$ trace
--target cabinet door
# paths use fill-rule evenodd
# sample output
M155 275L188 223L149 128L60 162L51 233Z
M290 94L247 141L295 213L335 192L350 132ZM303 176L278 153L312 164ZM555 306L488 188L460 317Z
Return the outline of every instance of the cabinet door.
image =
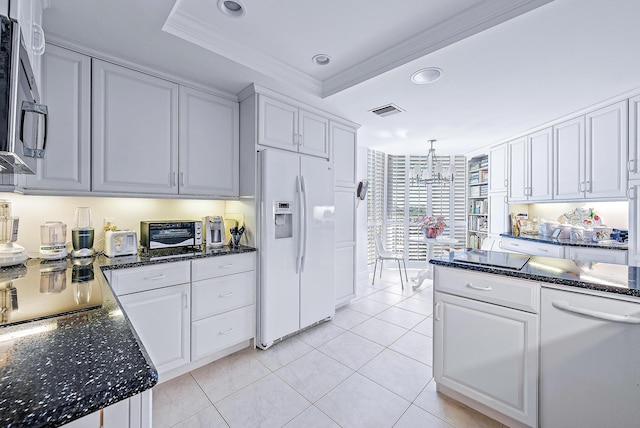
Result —
M508 213L509 208L506 199L506 192L498 193L489 194L488 200L489 202L489 232L492 236L497 237L502 233L509 232L508 219L509 218Z
M509 143L509 176L508 183L509 193L508 191L509 201L526 201L528 193L528 172L529 168L528 161L527 138L522 138Z
M355 244L343 244L341 245L336 245L335 252L335 301L336 307L347 303L355 297L355 248Z
M553 135L551 127L527 136L529 147L529 169L528 173L529 183L529 201L535 201L548 200L552 199L552 137Z
M353 187L356 183L356 162L357 140L357 130L332 122L330 126L331 128L331 145L333 153L332 157L335 169L334 173L335 181L335 185L340 186Z
M186 87L180 87L179 127L180 131L179 146L179 174L180 178L179 193L186 195L230 196L239 196L239 110L238 103Z
M170 82L106 62L94 59L92 75L92 137L93 144L92 167L93 191L163 194L177 194L178 104L178 86Z
M640 266L640 180L634 180L629 183L629 212L628 216L629 220L629 237L628 260L629 265Z
M335 223L335 244L354 244L356 239L355 235L356 231L355 217L356 215L356 195L354 189L335 188L335 211L334 215Z
M554 185L553 198L562 200L583 199L585 187L585 147L584 124L584 116L562 123L553 127L554 134L553 145L554 164L553 168L554 174Z
M625 197L628 175L627 169L628 149L628 117L627 100L626 100L586 115L586 135L587 171L586 184L587 198L591 199L598 198L616 198Z
M298 109L285 103L259 95L258 134L258 144L294 151L298 151L298 144L296 136L298 131Z
M489 152L489 192L498 192L507 191L507 157L508 147L507 143L491 148Z
M634 322L640 320L640 304L601 297L543 288L541 303L540 390L540 427L636 427L640 418L640 339L640 324ZM607 321L608 316L624 320L624 322Z
M322 117L302 110L299 110L299 152L325 158L329 158L329 120Z
M182 366L190 361L190 307L189 284L182 284L118 297L126 314L160 374L174 368Z
M537 426L537 376L539 339L537 315L437 292L434 295L434 377L436 382L529 426Z
M95 428L99 427L104 428L133 428L130 423L130 399L125 399L103 409L63 425L64 428Z
M575 260L583 262L591 262L627 265L627 250L576 247L571 246L566 248L565 253L565 258L572 260Z
M629 155L628 165L629 173L629 179L640 179L640 99L640 95L629 99L629 151L628 149Z
M43 101L47 106L51 119L48 124L48 141L45 158L37 160L37 174L27 176L27 187L31 189L44 189L64 191L90 191L90 162L91 126L90 119L91 63L89 57L50 44L43 58L43 79L41 88Z

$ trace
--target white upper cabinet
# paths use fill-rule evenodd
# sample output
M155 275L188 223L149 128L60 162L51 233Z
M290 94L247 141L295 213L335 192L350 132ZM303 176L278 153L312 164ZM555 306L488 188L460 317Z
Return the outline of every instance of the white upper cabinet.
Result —
M180 87L179 126L179 193L185 195L239 196L239 112L238 103L186 87Z
M554 141L553 145L554 149L554 188L553 195L554 199L578 199L584 197L585 156L585 137L584 130L585 126L584 117L582 116L560 124L553 127L554 133Z
M76 191L89 191L90 187L91 99L91 62L90 57L49 44L43 59L43 76L41 90L43 102L47 105L51 119L48 125L46 156L37 162L37 173L26 177L28 189Z
M258 144L321 157L329 159L329 120L322 117L277 100L272 99L260 94L258 110Z
M174 83L106 62L93 59L92 93L93 153L92 162L93 190L104 192L167 194L177 194L178 106L178 85Z
M628 178L627 172L628 150L628 113L627 100L620 102L591 113L586 114L586 165L585 186L586 198L593 199L624 198L626 194Z
M42 27L42 0L10 0L10 16L19 22L23 40L36 80L36 85L39 87L41 83L41 56L45 50L45 36Z
M629 178L630 180L635 179L640 179L640 101L640 95L629 99L629 139L628 148L629 158L628 162Z
M337 123L331 122L330 126L331 144L333 148L334 174L335 186L353 187L356 183L356 162L357 140L357 130Z
M508 158L508 146L506 143L491 148L489 152L489 192L502 192L507 191L507 184L508 170L507 166Z
M550 200L552 196L552 128L547 128L509 143L509 165L508 194L510 202L523 201L539 201Z
M553 136L551 127L528 136L529 152L529 200L539 201L552 199L552 138Z
M325 158L329 158L329 120L315 114L307 112L303 110L299 110L299 125L298 136L299 152L306 154Z
M628 138L627 133L628 123L627 102L626 100L554 126L554 199L563 200L590 199L595 200L625 198L627 189Z

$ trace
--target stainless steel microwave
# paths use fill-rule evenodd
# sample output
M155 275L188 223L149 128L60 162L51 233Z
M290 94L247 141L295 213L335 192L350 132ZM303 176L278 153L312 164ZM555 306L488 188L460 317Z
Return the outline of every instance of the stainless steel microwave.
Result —
M199 246L203 244L202 235L202 221L186 221L140 221L140 244L145 250L168 248Z
M47 107L41 103L36 82L22 36L20 26L16 21L4 16L0 16L0 173L14 172L19 173L36 174L37 159L44 157L47 139Z

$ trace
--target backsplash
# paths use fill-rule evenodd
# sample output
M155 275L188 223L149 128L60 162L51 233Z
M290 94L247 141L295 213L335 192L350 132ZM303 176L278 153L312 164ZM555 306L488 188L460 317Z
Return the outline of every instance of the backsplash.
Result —
M528 205L528 211L529 219L537 216L539 220L557 220L559 216L567 212L575 210L575 208L593 208L602 219L603 224L607 226L622 229L628 229L629 222L628 215L628 201L617 201L615 202L592 202L570 203L544 203Z
M0 199L11 201L12 215L20 218L17 243L25 247L30 257L37 257L40 244L40 225L48 221L61 221L67 224L67 242L71 242L71 230L75 224L75 207L90 207L93 225L96 231L94 247L97 251L104 248L104 234L103 227L105 218L113 218L118 229L131 229L139 233L139 221L144 220L169 220L174 219L199 220L208 215L224 215L227 201L137 198L77 197L20 195L12 193L0 193Z

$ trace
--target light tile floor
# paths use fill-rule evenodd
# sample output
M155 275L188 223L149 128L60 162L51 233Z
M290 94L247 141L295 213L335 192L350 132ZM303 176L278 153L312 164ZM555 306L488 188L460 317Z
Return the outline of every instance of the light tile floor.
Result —
M433 294L431 283L425 282L419 290L413 291L410 284L402 289L397 271L389 269L371 285L370 281L357 284L357 299L336 311L334 319L280 342L266 351L248 348L155 387L153 393L153 428L281 427L294 428L339 427L502 428L501 424L437 392L432 376Z

